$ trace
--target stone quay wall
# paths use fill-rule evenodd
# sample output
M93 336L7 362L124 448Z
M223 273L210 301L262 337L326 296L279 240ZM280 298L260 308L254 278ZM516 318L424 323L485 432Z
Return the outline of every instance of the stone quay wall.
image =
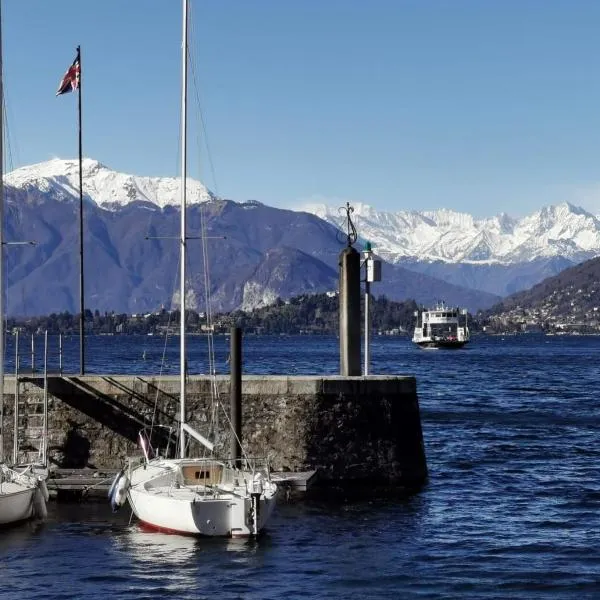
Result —
M415 377L409 376L368 376L364 377L322 376L242 376L242 444L249 457L268 457L273 471L302 471L318 469L323 479L331 482L363 480L382 484L419 485L426 480L427 470ZM177 376L152 377L120 375L48 377L48 451L50 467L69 468L93 467L106 469L122 467L128 457L141 454L137 441L138 431L145 426L160 424L178 428L180 382ZM228 376L211 377L195 375L188 377L186 388L187 421L204 436L215 441L217 455L230 456L230 389ZM33 427L32 413L39 412L44 396L44 378L32 376L19 378L18 389L21 420L20 447L25 448L40 431ZM5 415L4 456L12 454L11 428L15 378L6 376L4 408ZM194 440L192 450L201 455L201 448ZM218 393L219 403L213 403L213 389Z

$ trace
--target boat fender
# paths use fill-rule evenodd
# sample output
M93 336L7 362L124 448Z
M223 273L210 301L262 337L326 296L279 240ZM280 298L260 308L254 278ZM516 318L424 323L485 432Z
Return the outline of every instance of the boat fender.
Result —
M45 479L39 478L38 483L38 485L42 493L45 502L48 502L49 498L49 493Z
M116 477L111 487L110 502L113 512L115 512L125 503L130 485L130 480L123 469Z
M108 498L111 499L114 493L117 484L120 478L124 473L124 468L122 468L114 477L108 492Z
M34 517L43 520L47 518L47 510L46 503L43 492L39 485L35 490L33 498L33 511Z

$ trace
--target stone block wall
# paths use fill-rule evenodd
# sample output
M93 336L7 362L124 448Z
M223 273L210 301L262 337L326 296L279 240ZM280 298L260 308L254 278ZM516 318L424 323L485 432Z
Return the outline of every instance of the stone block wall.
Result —
M251 457L268 457L274 471L301 471L319 468L324 478L331 481L360 480L394 484L418 485L426 479L427 471L415 377L400 376L331 377L309 376L243 376L242 381L242 439L245 452ZM179 378L171 376L155 377L93 375L73 377L53 377L48 380L49 421L48 425L50 466L80 468L84 467L119 468L129 456L140 454L136 439L138 430L153 423L177 427L179 411ZM214 441L218 455L228 456L230 448L229 405L229 377L189 376L186 388L187 421L203 435ZM18 383L23 415L43 397L43 378L28 377ZM15 378L7 377L5 383L5 452L11 453L12 444L10 428ZM202 447L193 441L192 454L202 454ZM218 393L219 403L213 403L213 389Z

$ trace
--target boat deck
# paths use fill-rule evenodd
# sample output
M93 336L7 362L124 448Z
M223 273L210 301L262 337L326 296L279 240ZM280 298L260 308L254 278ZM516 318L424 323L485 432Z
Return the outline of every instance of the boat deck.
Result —
M0 496L10 494L15 494L21 492L29 492L33 486L28 486L15 482L5 482L0 483Z
M55 498L62 496L84 498L106 498L112 481L119 470L115 469L52 469L46 482L51 496ZM306 493L316 482L318 478L318 470L297 472L279 472L271 473L271 478L288 497L292 492L302 494ZM165 489L173 489L169 486L164 486Z
M189 502L193 501L212 500L232 500L235 496L234 492L225 491L220 489L203 486L183 486L179 487L163 485L165 486L147 486L145 491L160 496L166 496Z

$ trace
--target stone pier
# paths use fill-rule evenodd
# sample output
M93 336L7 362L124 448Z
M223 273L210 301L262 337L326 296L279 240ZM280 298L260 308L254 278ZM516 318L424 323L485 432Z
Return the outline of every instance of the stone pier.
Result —
M427 479L427 469L415 378L411 376L247 376L242 377L242 442L248 456L268 457L274 471L302 471L318 469L323 485L365 485L418 487ZM129 456L139 454L137 432L151 423L177 427L179 380L176 376L85 375L48 377L48 452L50 468L120 468ZM187 378L187 410L189 423L203 435L215 441L217 454L227 457L231 446L229 420L229 376L217 376L215 384L221 402L215 407L211 398L212 379L198 375ZM39 407L44 395L44 378L31 376L19 378L20 413L25 421L32 406ZM8 375L5 379L5 456L12 456L11 425L15 378ZM211 426L213 413L217 421L217 427Z

